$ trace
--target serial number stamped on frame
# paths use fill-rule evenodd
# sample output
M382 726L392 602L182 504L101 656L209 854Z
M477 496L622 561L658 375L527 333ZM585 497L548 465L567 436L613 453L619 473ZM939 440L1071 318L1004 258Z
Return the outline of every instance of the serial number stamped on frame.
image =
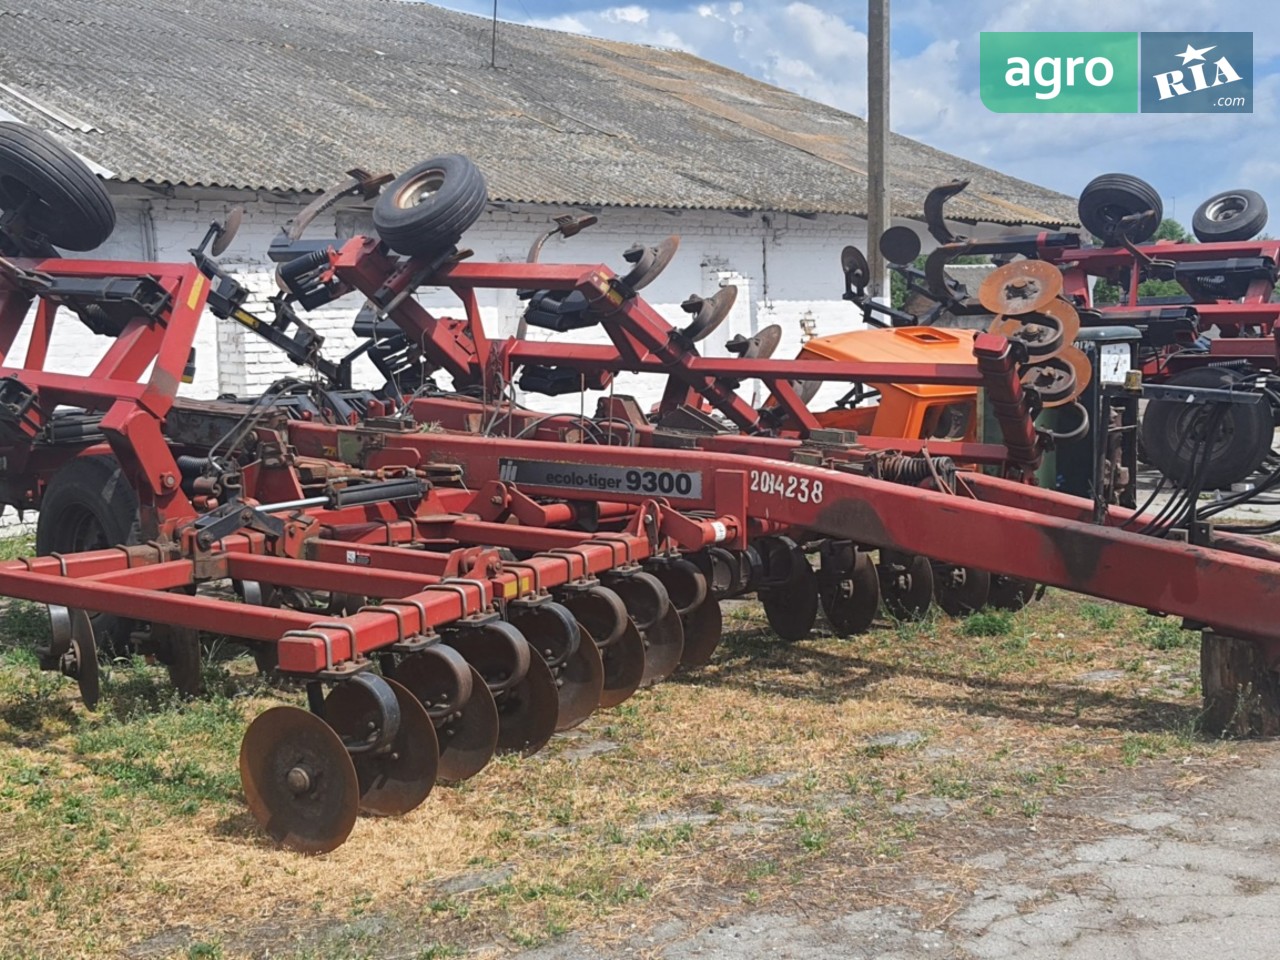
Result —
M824 494L823 481L816 479L784 475L764 470L751 469L750 474L750 491L777 496L783 499L795 500L800 503L822 503Z

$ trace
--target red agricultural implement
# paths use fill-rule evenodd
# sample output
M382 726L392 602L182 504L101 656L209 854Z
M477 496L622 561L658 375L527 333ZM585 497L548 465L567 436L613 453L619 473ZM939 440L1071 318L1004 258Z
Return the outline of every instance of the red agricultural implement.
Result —
M975 365L856 365L698 356L695 341L723 315L725 294L690 304L691 325L673 329L637 293L671 249L631 250L632 271L620 276L605 265L468 263L454 245L482 206L470 166L445 157L417 166L385 189L374 214L383 240L363 236L288 260L275 322L245 315L237 285L198 249L196 266L61 259L45 244L55 204L35 185L0 225L0 452L5 458L4 500L53 515L58 501L82 508L62 515L100 519L104 482L133 490L142 532L93 548L0 564L0 594L49 605L52 627L43 662L74 676L90 706L99 697L96 642L104 616L135 624L134 641L168 666L179 689L197 691L201 630L245 641L263 666L306 686L310 709L276 706L252 721L239 757L248 807L269 834L299 851L326 852L345 841L359 812L400 815L424 801L435 783L474 776L498 749L532 754L553 735L684 666L707 662L721 636L720 599L755 590L780 636L798 640L812 628L819 605L841 635L865 630L881 604L906 617L928 606L939 570L956 609L1024 601L1037 582L1174 614L1254 644L1268 665L1280 658L1280 631L1270 606L1280 586L1280 554L1268 544L1188 524L1190 542L1114 508L1095 522L1095 504L1024 483L1044 441L1031 422L1047 391L1043 363L1016 337L978 336ZM174 401L202 310L265 326L356 290L373 304L371 352L387 367L447 370L467 395L390 388L378 397L334 390L331 399L277 388L251 402L199 404ZM815 426L791 382L826 378L972 385L983 389L1000 422L999 443L875 442ZM573 375L604 387L613 373L630 369L668 378L658 417L653 422L624 397L607 397L596 416L533 414L505 398L505 386L532 369L546 383ZM477 291L497 287L529 290L544 322L604 326L610 345L490 340L480 321ZM48 372L45 347L56 324L79 321L113 338L105 357L90 373ZM454 290L462 309L455 319L429 313L412 296L423 285ZM751 377L765 382L774 403L754 410L733 389ZM21 362L9 355L18 329L34 306L32 344ZM1080 385L1057 376L1049 385L1069 400ZM956 465L991 464L994 475Z
M954 236L944 220L945 202L966 187L959 181L933 190L926 202L930 231L939 244L929 255L922 275L914 276L913 290L935 302L934 311L921 319L882 309L896 323L934 322L935 314L980 318L989 308L968 298L947 275L946 266L957 258L973 254L992 256L998 263L1017 257L1046 263L1061 273L1064 300L1077 309L1084 326L1132 326L1142 338L1138 367L1146 384L1178 386L1170 397L1153 387L1141 430L1148 458L1174 483L1224 488L1251 476L1272 452L1280 347L1275 332L1280 303L1273 300L1280 263L1280 240L1254 238L1266 224L1267 210L1261 197L1249 190L1230 191L1208 199L1195 213L1193 223L1199 242L1149 241L1160 224L1162 205L1154 189L1136 178L1110 173L1091 182L1080 195L1080 221L1107 246L1087 246L1077 231L1047 231L982 240ZM904 269L921 252L913 232L899 226L888 231L881 243L889 260ZM1092 294L1101 280L1123 291L1123 303L1097 304ZM1188 390L1216 400L1238 401L1229 406L1187 405ZM1196 478L1197 445L1187 438L1209 439L1206 461ZM1142 296L1142 284L1155 280L1169 282L1163 296Z

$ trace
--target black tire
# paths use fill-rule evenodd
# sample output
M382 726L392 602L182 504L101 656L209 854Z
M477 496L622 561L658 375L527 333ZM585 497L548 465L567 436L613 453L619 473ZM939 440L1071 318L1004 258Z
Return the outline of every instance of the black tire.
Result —
M55 473L47 486L40 505L36 534L37 554L70 553L139 542L138 500L117 461L111 456L82 456L70 461ZM136 626L134 621L108 614L96 614L91 619L99 647L113 655L125 655L130 649L130 635Z
M1204 471L1204 488L1211 489L1225 487L1243 480L1259 468L1271 448L1275 426L1271 409L1267 403L1225 405ZM1193 453L1199 446L1188 434L1202 424L1209 408L1201 404L1187 404L1169 400L1154 400L1148 403L1141 427L1141 437L1144 450L1151 463L1172 480L1184 483L1189 479L1193 466ZM1245 376L1240 370L1214 367L1201 367L1182 372L1170 378L1169 385L1216 388L1228 387Z
M487 188L482 173L468 158L455 154L435 157L419 163L383 189L373 209L373 221L379 235L395 252L410 256L437 254L447 250L458 242L463 234L479 217L488 201Z
M1082 226L1108 244L1118 242L1120 221L1123 217L1153 209L1156 216L1130 232L1129 239L1134 243L1144 242L1154 235L1163 217L1163 206L1160 196L1152 186L1137 177L1113 173L1095 177L1083 190L1078 201L1078 213Z
M113 232L116 220L114 206L102 183L81 159L48 135L20 123L0 122L0 209L10 211L27 201L33 201L24 212L25 222L55 246L72 251L87 251L100 246Z
M1238 189L1226 191L1210 197L1197 208L1193 216L1193 231L1197 239L1203 242L1237 242L1249 240L1261 233L1267 223L1269 214L1266 203L1261 195L1251 190Z

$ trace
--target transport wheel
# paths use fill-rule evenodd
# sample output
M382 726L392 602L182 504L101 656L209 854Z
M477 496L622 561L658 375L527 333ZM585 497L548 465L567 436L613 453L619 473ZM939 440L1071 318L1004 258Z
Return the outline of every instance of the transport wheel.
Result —
M1187 483L1196 467L1201 468L1204 486L1210 489L1224 487L1243 480L1259 468L1271 449L1275 426L1272 411L1267 403L1222 405L1216 409L1211 405L1182 403L1170 400L1153 400L1148 403L1141 425L1141 439L1146 456L1166 476L1180 483ZM1168 380L1169 385L1214 388L1228 388L1239 384L1244 377L1242 371L1218 367L1201 367L1181 372ZM1206 441L1210 444L1205 458L1203 446ZM1207 439L1204 432L1213 429L1213 436Z
M465 232L481 215L488 200L485 180L478 168L465 156L452 154L434 157L417 164L383 189L374 206L373 221L379 236L397 253L412 256L439 254L454 246Z
M1260 194L1252 190L1238 189L1217 194L1204 201L1196 210L1193 216L1192 227L1196 238L1202 242L1235 242L1246 241L1258 235L1266 226L1269 214L1266 202Z
M118 462L110 455L80 456L68 462L55 473L47 486L41 502L36 532L36 552L40 555L80 552L139 542L138 501ZM135 621L109 614L92 614L94 631L106 653L115 656L127 655L131 650L130 635L135 628Z
M1029 580L992 573L990 577L990 586L987 603L993 608L1016 612L1026 606L1035 595L1036 584Z
M412 693L424 707L435 725L439 751L438 778L447 782L459 782L479 773L493 757L498 743L499 717L494 698L482 676L462 658L460 653L446 644L438 644L403 658L394 669L394 679Z
M0 121L0 209L7 213L21 210L19 219L55 246L74 251L88 251L100 246L114 231L115 212L110 198L101 182L79 157L48 135L23 124Z
M1131 229L1128 236L1132 243L1142 243L1154 235L1163 217L1163 206L1160 196L1152 186L1139 178L1125 174L1111 173L1096 177L1085 186L1079 198L1078 213L1081 225L1109 245L1118 242L1121 218L1149 210L1154 210L1154 217Z
M315 855L333 850L346 840L355 824L361 795L355 767L339 735L323 720L305 710L290 706L277 706L262 713L248 726L241 744L239 765L246 801L252 815L271 837L288 848Z
M933 598L933 570L928 557L881 550L877 573L880 581L881 595L886 611L896 620L920 620L926 615Z
M938 604L945 613L953 617L965 616L978 610L987 605L991 586L991 576L987 571L937 562L933 562L934 597Z
M347 746L356 772L360 796L360 811L379 816L402 815L417 807L426 799L435 783L439 764L439 751L434 726L422 703L401 683L371 674L362 674L336 685L324 702L324 718ZM387 710L388 701L396 706L394 710Z

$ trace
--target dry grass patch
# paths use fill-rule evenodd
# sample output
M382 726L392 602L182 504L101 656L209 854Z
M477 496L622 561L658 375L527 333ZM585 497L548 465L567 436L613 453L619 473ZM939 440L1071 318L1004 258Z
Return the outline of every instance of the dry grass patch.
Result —
M174 699L160 670L138 662L116 666L99 713L89 715L75 703L70 683L39 672L26 650L41 620L20 604L5 612L0 680L0 935L15 957L137 956L310 958L493 955L579 932L604 945L672 917L710 921L717 913L804 896L808 910L907 896L934 921L947 915L972 878L962 854L980 838L1039 824L1047 801L1079 791L1101 774L1172 754L1214 757L1219 747L1193 735L1198 698L1195 639L1141 613L1053 592L1017 616L985 613L964 620L882 625L852 641L822 635L792 646L775 641L754 602L726 606L726 640L709 667L681 675L593 718L531 760L500 759L467 784L439 788L418 811L398 820L361 819L347 844L326 857L308 858L274 848L244 811L235 759L246 720L271 702L301 699L260 686L246 658L212 664L208 674L217 695L187 704Z

